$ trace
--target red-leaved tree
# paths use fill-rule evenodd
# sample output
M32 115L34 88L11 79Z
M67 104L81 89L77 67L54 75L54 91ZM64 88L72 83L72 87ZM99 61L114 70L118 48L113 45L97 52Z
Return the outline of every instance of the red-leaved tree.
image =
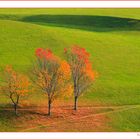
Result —
M85 49L75 45L76 46L73 46L69 49L64 48L64 52L67 58L67 60L70 66L72 79L73 84L74 100L74 110L77 110L77 101L79 96L83 93L84 93L87 88L91 85L95 78L95 73L92 69L92 64L89 59L90 55Z
M70 77L70 68L69 64L65 61L60 60L60 58L59 58L53 54L51 50L49 49L38 48L35 53L37 58L36 62L34 66L33 73L35 76L36 77L35 82L42 91L46 94L48 98L48 115L52 114L51 113L51 106L53 101L57 98L63 94L67 91L68 87L70 87L69 83L67 82Z

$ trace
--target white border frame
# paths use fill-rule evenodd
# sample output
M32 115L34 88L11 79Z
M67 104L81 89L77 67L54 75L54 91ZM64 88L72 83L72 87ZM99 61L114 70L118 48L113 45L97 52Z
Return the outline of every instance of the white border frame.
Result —
M140 8L140 1L0 1L0 8ZM114 132L104 132L102 133L98 132L88 133L90 132L78 133L35 133L9 133L3 132L5 133L0 133L0 139L10 139L14 140L19 139L35 139L33 140L42 139L97 139L104 139L108 140L113 139L140 139L140 133L138 132L127 132L122 133Z
M0 139L1 139L5 140L3 139L22 140L29 139L33 140L48 139L52 139L56 140L57 139L61 140L66 139L64 140L69 139L70 140L75 139L86 140L90 139L88 140L94 139L98 140L99 139L107 140L116 139L114 140L120 139L124 139L128 140L137 139L139 140L140 138L140 133L130 132L123 132L125 133L121 132L122 133L116 132L81 132L73 133L75 132L71 133L73 132L67 133L62 133L56 132L58 133L52 132L47 133L43 132L44 133L40 132L24 133L8 133L4 132L6 133L0 133Z
M0 8L140 8L140 1L0 1Z

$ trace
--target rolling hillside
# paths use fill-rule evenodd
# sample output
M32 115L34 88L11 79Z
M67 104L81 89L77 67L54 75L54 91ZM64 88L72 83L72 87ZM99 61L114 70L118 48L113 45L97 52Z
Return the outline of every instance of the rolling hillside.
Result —
M68 47L74 44L77 44L87 49L87 51L91 53L91 59L93 63L93 68L98 71L99 77L93 85L93 86L79 101L79 103L85 102L87 106L121 106L132 105L136 106L136 109L126 110L123 112L117 112L106 116L111 119L111 124L105 123L111 127L108 131L140 131L140 114L138 110L140 109L140 71L139 73L140 65L140 9L68 9L0 9L0 63L1 71L6 64L12 64L14 68L28 75L28 71L31 67L35 49L39 47L47 48L51 48L54 52L56 54L63 58L63 48ZM32 105L37 106L35 105L41 104L44 97L42 95L33 93L29 99ZM9 118L4 119L3 113L0 114L3 118L0 122L0 129L5 125L4 131L18 131L17 127L13 130L9 125L11 122L7 121ZM9 106L9 100L5 99L3 93L0 96L0 104L2 108ZM39 131L44 131L43 129Z

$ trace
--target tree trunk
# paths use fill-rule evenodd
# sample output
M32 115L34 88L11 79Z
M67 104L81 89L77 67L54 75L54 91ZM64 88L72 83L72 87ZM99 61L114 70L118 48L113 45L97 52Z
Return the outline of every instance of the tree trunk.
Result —
M74 99L74 110L77 110L77 102L78 96L75 96Z
M14 107L15 115L18 116L17 109L17 104L14 104Z
M51 100L48 100L48 114L50 117L51 113Z

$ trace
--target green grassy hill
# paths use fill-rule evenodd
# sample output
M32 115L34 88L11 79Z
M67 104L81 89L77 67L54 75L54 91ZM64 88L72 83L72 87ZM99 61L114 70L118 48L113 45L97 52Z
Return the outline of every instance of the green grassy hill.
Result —
M81 102L85 100L94 106L99 105L105 106L120 105L139 105L140 103L140 48L140 9L19 9L0 9L0 63L1 69L7 64L12 64L17 70L27 74L34 58L34 52L37 47L50 48L54 51L54 53L62 57L64 47L69 47L74 44L77 44L87 49L87 51L91 53L91 59L93 63L93 68L99 73L99 77L96 81L91 89L81 98ZM113 117L111 126L113 131L140 131L140 114L137 110L127 111L123 113L115 113L109 116ZM31 100L32 104L41 103L44 97L38 94L33 94ZM6 106L9 101L4 99L4 95L0 95L0 103L2 107ZM0 129L4 124L0 122ZM130 115L136 115L132 117L127 117ZM6 132L9 126L5 130ZM125 125L121 124L125 123Z

